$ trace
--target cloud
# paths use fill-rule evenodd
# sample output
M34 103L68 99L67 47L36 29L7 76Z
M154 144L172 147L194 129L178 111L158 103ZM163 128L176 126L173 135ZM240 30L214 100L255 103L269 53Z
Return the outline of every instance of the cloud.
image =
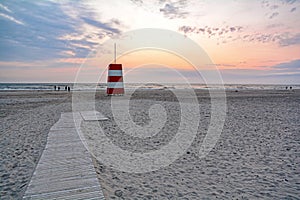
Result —
M178 31L182 32L186 35L191 34L196 34L206 36L207 38L216 39L218 43L216 44L221 44L218 42L226 43L235 41L264 43L276 43L280 46L287 46L300 44L300 33L295 34L291 32L273 33L262 32L258 32L252 33L245 30L243 26L230 26L216 27L212 27L204 26L206 27L186 26L179 26ZM272 24L267 26L268 29L279 27L284 25L281 24Z
M191 26L181 26L177 29L180 31L185 33L186 34L191 33L202 34L206 34L210 36L218 35L222 35L226 33L235 32L240 32L244 29L243 28L242 26L238 26L214 27L208 27L208 26L197 28L199 27Z
M279 8L279 6L275 4L276 5L273 5L270 3L274 1L269 2L271 1L266 0L262 0L261 3L263 7L269 7L271 9L275 9ZM281 2L281 4L291 5L296 3L300 3L300 0L281 0L278 2L277 3Z
M299 3L300 1L298 0L281 0L282 3L286 4L290 4Z
M300 77L300 72L299 68L300 64L300 60L293 60L293 61L282 63L272 66L265 66L258 69L235 68L236 65L232 64L215 64L215 66L231 66L228 68L223 68L219 69L220 72L225 83L234 83L239 84L243 83L252 84L262 84L266 83L273 84L282 84L299 83ZM132 82L158 82L163 83L180 82L179 76L185 77L190 83L205 83L201 76L201 73L209 74L213 72L213 71L209 69L201 70L200 74L194 70L176 69L160 68L162 67L153 68L147 67L149 68L141 68L137 69L125 74L127 81ZM168 74L167 80L165 74ZM147 77L144 75L147 74Z
M222 70L220 71L224 82L227 84L242 84L240 83L247 84L299 84L300 76L300 74L298 74L292 73L294 74L284 73L281 74L277 73L267 72L259 70L251 70L233 69L229 69L227 70Z
M293 60L289 62L282 63L272 66L271 65L271 70L268 71L268 73L266 73L262 76L269 77L278 78L282 80L290 82L299 83L300 77L300 59L296 60ZM294 81L291 81L292 80Z
M220 70L224 82L229 83L238 83L261 84L265 83L272 84L298 84L300 79L300 59L287 62L281 63L271 66L263 66L258 69L243 69L239 68L223 69Z
M12 61L10 62L4 61L0 61L1 70L2 69L11 69L9 70L24 68L34 68L44 66L46 66L50 63L46 62L16 62Z
M300 3L300 0L285 0L277 1L276 4L273 4L273 1L264 0L260 2L263 8L267 9L267 13L265 14L269 19L273 19L278 16L279 16L281 12L283 15L287 13L285 12L293 12L296 10L295 3ZM281 1L281 4L277 4L280 3Z
M15 23L20 25L24 25L24 23L18 20L11 16L4 14L5 13L0 13L0 16L4 17L4 18L9 20Z
M279 6L277 5L273 5L269 7L271 10L275 10L279 8Z
M60 55L60 52L70 50L65 43L56 38L68 32L75 32L75 23L61 11L59 4L47 1L39 2L41 1L5 1L6 5L14 14L17 18L21 19L27 26L16 26L9 21L6 21L2 24L6 27L6 30L0 29L0 36L5 35L6 37L0 37L1 53L0 59L8 61L12 60L15 61L24 61L45 60L51 58L55 58Z
M273 19L275 17L279 15L279 12L276 12L272 13L269 17L269 19Z
M75 51L66 50L68 51L63 51L60 53L72 56L73 56L77 55L73 52Z
M120 27L124 27L121 21L115 18L111 18L110 20L103 21L99 20L99 16L96 9L95 11L93 7L85 6L84 2L76 4L75 8L73 5L71 0L69 4L63 4L62 8L67 15L73 18L74 21L77 21L78 26L75 32L64 34L60 38L68 43L72 49L80 50L83 54L83 52L90 51L96 48L102 42L107 38L117 34L121 33ZM77 57L85 57L85 55L81 54L76 54Z
M233 35L240 33L243 31L243 27L241 26L231 26L215 27L211 27L207 26L203 27L187 26L180 26L178 29L178 31L183 32L185 35L190 34L197 34L201 35L206 36L209 38L214 38L223 42L221 43L226 43L228 39L229 40L231 41L234 40Z
M77 64L81 64L85 62L86 60L86 58L65 58L63 59L59 59L59 63L68 63Z
M111 24L107 23L103 23L99 21L94 20L86 17L81 17L82 20L88 24L89 24L98 28L103 29L110 32L116 33L120 33L120 30L111 27ZM120 23L119 20L118 23Z
M159 2L164 4L164 7L159 10L161 12L165 15L164 16L170 19L179 18L187 18L185 17L189 14L188 13L187 11L183 11L184 6L185 8L186 2L185 0L180 0L178 1L173 2L171 1L161 1Z
M297 34L290 37L284 38L279 41L279 45L282 46L287 46L296 45L300 44L300 33L297 33Z
M11 13L12 11L7 7L1 4L0 3L0 8L6 11L7 12Z
M281 63L271 67L273 68L271 69L280 70L280 71L284 70L289 72L292 71L296 72L300 72L300 59L296 60L294 60L289 62Z
M135 4L140 6L144 3L143 0L131 0L131 2L133 2Z
M214 63L216 64L209 64L205 66L211 67L209 66L214 67L219 67L217 68L223 67L230 68L238 66L235 64L220 63ZM241 64L243 63L238 63Z
M113 18L111 20L101 21L91 7L84 6L80 2L74 3L71 1L63 1L63 3L58 3L55 1L20 1L12 0L3 2L0 7L6 12L11 12L6 14L0 13L0 27L6 28L0 28L0 60L5 61L23 61L46 60L59 58L78 57L86 57L91 50L96 47L103 38L111 36L120 32L119 26L122 26L121 22ZM67 8L71 9L77 15L72 15L66 12Z
M276 43L280 46L289 46L291 45L300 44L300 34L295 35L291 36L293 34L289 32L285 32L283 33L258 33L242 35L238 38L237 39L237 40L241 40L244 42L249 42L268 43Z

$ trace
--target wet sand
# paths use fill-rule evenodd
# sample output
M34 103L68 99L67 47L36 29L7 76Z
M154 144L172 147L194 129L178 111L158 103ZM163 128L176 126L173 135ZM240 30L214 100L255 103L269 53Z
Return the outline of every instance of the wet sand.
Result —
M216 198L229 199L284 199L297 199L300 195L300 159L299 155L300 143L299 126L300 110L300 91L296 90L260 90L227 91L227 113L225 125L222 134L213 150L203 159L197 158L198 149L206 133L210 118L210 99L208 93L202 90L197 90L201 118L197 136L191 146L184 155L169 166L152 172L135 174L123 172L110 168L94 159L95 167L104 193L107 199L212 199ZM0 193L1 199L20 199L24 193L44 147L50 127L59 119L61 112L71 112L71 94L62 91L60 92L0 92L1 127L0 142L1 155L0 178ZM96 109L112 120L99 122L104 127L106 135L117 145L129 151L138 152L152 151L166 145L176 133L180 114L177 101L170 91L160 90L140 90L133 95L130 110L133 119L137 124L144 125L149 121L148 109L151 105L159 103L167 110L167 121L161 133L150 139L144 140L129 137L120 130L114 123L110 109L110 98L105 96L101 90L96 96ZM83 122L83 128L92 122Z

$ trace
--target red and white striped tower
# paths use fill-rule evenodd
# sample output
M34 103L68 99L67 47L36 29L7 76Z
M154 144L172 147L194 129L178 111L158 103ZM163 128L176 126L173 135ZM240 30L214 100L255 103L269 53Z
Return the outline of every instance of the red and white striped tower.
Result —
M116 43L115 46L115 64L110 64L108 70L107 89L107 95L123 95L124 93L123 72L122 74L122 64L116 64Z
M122 64L110 64L109 67L108 72L107 89L107 95L119 95L124 94L123 73L122 75Z

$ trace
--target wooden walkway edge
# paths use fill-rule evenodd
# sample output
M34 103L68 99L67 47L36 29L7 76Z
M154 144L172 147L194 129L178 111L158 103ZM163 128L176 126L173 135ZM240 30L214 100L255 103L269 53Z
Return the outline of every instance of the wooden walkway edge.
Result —
M77 118L81 120L82 114L78 112L79 113L62 113L61 117L57 123L55 123L48 134L47 143L33 175L24 195L22 199L92 199L99 199L103 200L105 199L94 168L90 153L85 148L76 130L74 118Z

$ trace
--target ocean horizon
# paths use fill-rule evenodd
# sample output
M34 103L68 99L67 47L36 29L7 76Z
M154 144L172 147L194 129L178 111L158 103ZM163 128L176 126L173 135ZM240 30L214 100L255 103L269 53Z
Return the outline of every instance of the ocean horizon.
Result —
M183 84L179 83L125 83L124 85L125 89L183 89L188 88L208 90L209 89L220 89L225 88L225 90L281 90L292 89L300 89L300 84L223 84L225 85L216 84L208 85L200 83ZM95 84L91 83L84 83L76 84L76 87L74 89L74 83L0 83L0 91L24 91L22 90L29 91L36 91L40 90L43 91L49 91L54 90L54 86L60 87L60 90L65 90L65 86L69 86L72 90L79 91L89 90L94 89ZM97 83L97 87L96 90L105 90L107 86L107 83Z

